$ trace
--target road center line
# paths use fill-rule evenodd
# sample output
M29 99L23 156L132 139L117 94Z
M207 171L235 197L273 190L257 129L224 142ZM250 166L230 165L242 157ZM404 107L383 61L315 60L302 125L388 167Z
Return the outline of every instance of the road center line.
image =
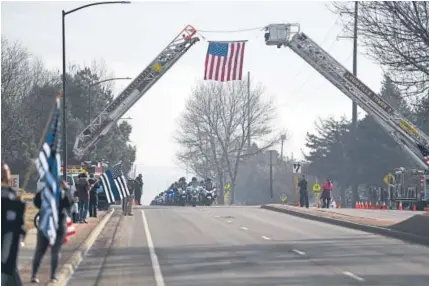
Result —
M154 246L153 242L148 225L148 224L144 211L142 210L141 212L142 216L143 224L145 232L151 261L154 274L155 282L156 282L156 286L165 286L164 280L163 277L159 263L157 255L156 255Z
M247 231L249 229L247 227L241 226L240 228L243 230Z
M304 256L306 253L302 251L296 249L292 249L293 252L299 255Z
M266 236L260 236L264 239L267 240L271 240L271 238Z
M227 220L228 223L232 223L232 221L231 220Z
M365 279L354 274L348 271L344 271L343 274L351 278L361 282L365 281Z

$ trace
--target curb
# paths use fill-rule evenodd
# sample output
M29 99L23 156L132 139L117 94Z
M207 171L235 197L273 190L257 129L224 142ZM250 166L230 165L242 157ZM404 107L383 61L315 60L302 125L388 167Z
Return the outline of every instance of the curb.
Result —
M65 264L61 266L58 272L57 279L58 277L58 282L54 283L49 281L45 286L57 286L61 285L62 286L66 285L68 281L75 271L80 263L83 259L86 254L90 249L114 213L114 209L111 209L103 218L91 232L88 236L75 251Z
M402 240L407 242L429 246L429 237L422 236L398 231L387 228L367 225L350 222L327 217L317 216L301 212L299 212L287 209L283 209L272 206L266 205L261 205L261 209L266 209L272 211L288 214L294 216L311 220L316 221L327 223L352 229L358 230L370 233L381 235L388 237Z

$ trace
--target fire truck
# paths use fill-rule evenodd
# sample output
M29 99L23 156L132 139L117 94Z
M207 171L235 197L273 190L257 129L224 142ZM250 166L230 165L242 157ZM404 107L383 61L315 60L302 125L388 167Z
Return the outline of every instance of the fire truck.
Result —
M413 205L415 205L417 210L424 210L425 207L429 205L429 170L411 169L407 169L403 167L395 168L392 174L394 179L391 185L389 183L389 198L391 203L397 205L401 202L404 209L412 209Z

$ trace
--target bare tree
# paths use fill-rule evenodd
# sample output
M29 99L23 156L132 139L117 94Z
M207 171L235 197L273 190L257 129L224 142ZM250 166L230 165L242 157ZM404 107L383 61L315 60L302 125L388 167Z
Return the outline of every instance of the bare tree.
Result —
M359 1L358 20L359 39L366 48L367 53L377 62L383 66L391 76L395 84L397 84L409 95L427 95L429 91L429 5L427 1ZM334 2L333 7L334 13L341 15L344 22L345 29L349 35L353 35L353 29L354 5L350 5L351 2Z
M179 129L175 139L182 148L177 154L178 161L188 166L197 174L201 176L214 175L220 187L220 200L223 200L223 186L228 182L231 186L231 198L233 203L235 185L240 163L247 156L253 155L246 151L249 130L247 125L250 125L250 135L253 141L261 141L261 152L278 141L279 136L275 135L270 125L275 117L275 111L271 100L263 100L263 89L259 86L252 88L248 97L246 81L222 84L201 82L193 91L186 105L186 109L179 121Z

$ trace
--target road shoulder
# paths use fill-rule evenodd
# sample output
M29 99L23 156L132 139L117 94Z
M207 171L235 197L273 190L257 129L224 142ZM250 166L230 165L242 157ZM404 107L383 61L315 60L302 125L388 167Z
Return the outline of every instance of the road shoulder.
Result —
M315 209L309 209L286 205L278 205L273 204L269 205L262 205L261 208L268 210L287 214L299 217L331 224L381 235L423 245L429 245L429 236L425 236L408 232L398 230L395 226L406 221L397 218L389 219L380 219L359 217L331 212L322 211ZM424 216L425 218L429 218L428 216Z

